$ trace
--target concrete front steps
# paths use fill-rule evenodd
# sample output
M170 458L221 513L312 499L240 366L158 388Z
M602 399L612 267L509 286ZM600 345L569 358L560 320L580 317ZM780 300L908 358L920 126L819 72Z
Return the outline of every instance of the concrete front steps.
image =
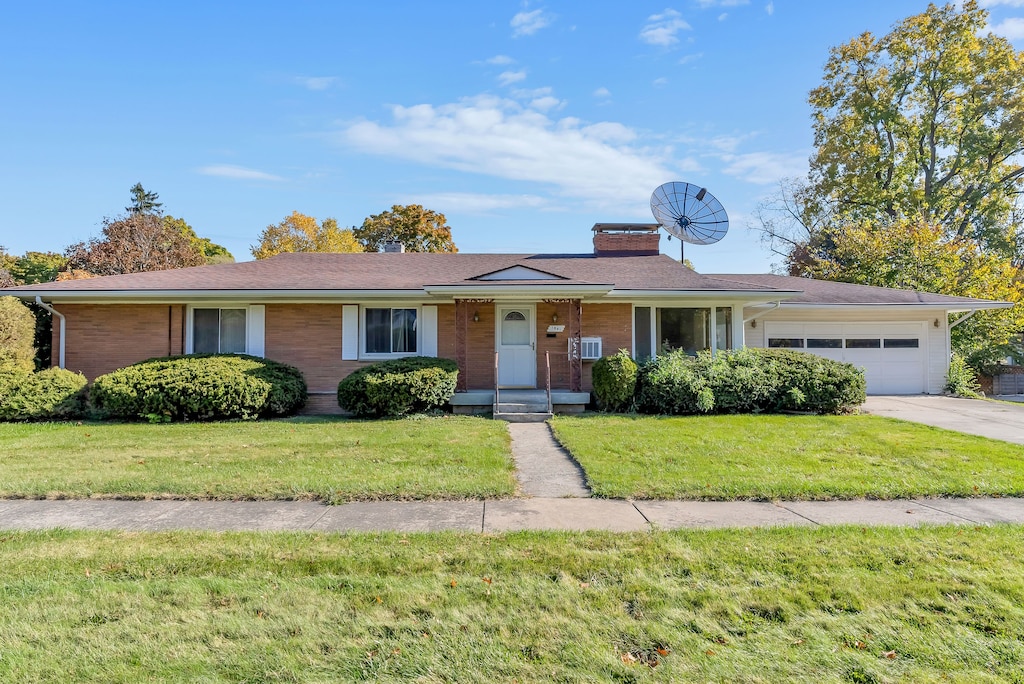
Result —
M455 414L475 414L491 412L494 418L511 422L544 422L555 413L580 413L585 409L590 400L589 392L572 392L561 390L552 390L552 411L548 412L547 397L545 390L509 390L499 390L499 403L495 403L495 392L484 390L461 392L455 394L449 402Z

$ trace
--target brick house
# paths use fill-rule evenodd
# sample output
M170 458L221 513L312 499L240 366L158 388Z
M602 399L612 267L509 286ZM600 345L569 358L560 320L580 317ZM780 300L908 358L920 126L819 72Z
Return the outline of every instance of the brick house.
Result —
M625 348L638 360L681 347L690 352L751 346L790 347L857 364L866 370L869 393L938 393L942 389L950 355L950 314L1011 305L1007 303L771 275L700 275L660 252L657 225L601 224L594 226L593 252L584 254L441 254L390 252L361 254L282 254L266 260L95 278L10 288L2 293L48 304L57 314L53 330L54 363L92 378L146 358L204 352L234 352L263 356L298 367L307 378L313 410L333 408L337 383L356 368L375 361L409 355L442 356L458 362L460 391L524 388L544 387L549 374L553 389L587 393L593 359Z

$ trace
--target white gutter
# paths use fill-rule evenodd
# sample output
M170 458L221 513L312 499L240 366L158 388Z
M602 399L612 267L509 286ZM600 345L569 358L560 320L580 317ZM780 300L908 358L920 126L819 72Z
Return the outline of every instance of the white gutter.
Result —
M59 318L60 322L59 353L59 368L64 369L65 365L66 333L66 320L64 315L57 311L50 305L43 302L41 296L36 296L35 301L37 305L48 311L53 315Z
M761 317L777 309L782 305L782 301L776 301L773 306L763 311L758 312L751 316L743 320L743 324L745 325L752 322L756 319Z

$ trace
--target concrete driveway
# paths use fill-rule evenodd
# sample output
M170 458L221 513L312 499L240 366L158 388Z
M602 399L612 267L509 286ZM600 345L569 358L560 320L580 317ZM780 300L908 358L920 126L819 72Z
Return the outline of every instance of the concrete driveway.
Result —
M861 410L867 413L910 421L1024 445L1024 405L1009 404L997 402L928 395L906 396L869 396Z

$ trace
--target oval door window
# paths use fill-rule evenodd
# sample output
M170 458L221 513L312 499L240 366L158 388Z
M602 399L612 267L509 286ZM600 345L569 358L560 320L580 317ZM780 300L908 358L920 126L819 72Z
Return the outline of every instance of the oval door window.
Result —
M530 325L526 316L521 311L510 311L503 316L501 330L501 345L526 345L530 344Z

